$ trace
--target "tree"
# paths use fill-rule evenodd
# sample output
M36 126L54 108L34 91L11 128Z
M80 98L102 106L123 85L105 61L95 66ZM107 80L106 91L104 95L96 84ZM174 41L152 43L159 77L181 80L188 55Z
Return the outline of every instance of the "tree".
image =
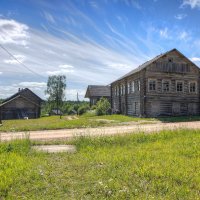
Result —
M60 107L62 106L64 98L65 98L65 92L64 94L66 87L66 76L64 75L53 75L48 77L47 88L45 92L45 93L49 95L48 100L51 105L52 106L56 106L57 111L57 115Z
M97 103L96 106L96 114L99 115L105 115L109 114L111 108L110 101L109 103L108 99L102 97Z

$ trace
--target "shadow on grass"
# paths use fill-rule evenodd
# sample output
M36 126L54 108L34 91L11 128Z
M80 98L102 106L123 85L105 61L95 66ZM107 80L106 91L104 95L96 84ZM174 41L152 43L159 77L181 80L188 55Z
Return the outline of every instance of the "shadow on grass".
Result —
M196 121L200 121L200 116L181 116L167 117L169 116L165 117L164 116L162 117L155 118L164 123L175 122L189 122Z

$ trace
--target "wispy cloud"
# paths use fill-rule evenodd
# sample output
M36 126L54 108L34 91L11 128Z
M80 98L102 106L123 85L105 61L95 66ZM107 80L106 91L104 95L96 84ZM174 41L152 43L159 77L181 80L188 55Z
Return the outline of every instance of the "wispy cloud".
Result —
M14 58L9 59L5 59L3 62L7 64L18 65L19 65L19 62L23 63L25 60L26 59L24 55L14 55L14 57L18 60L12 59Z
M187 14L177 14L176 16L175 14L175 19L180 20L181 20L187 17Z
M47 71L47 74L51 76L52 75L68 75L69 73L73 73L74 71L73 67L74 69L74 67L70 65L59 65L59 70L51 71Z
M186 41L190 39L190 36L188 32L184 31L182 31L181 33L180 31L179 38L181 40L185 40Z
M138 0L121 0L128 6L132 6L140 10L142 8L141 5L140 5Z
M183 4L182 2L181 7L189 6L193 9L196 8L200 8L200 0L183 0Z
M159 32L161 37L164 38L169 38L170 36L169 37L169 32L167 27L165 27L165 28L160 30Z
M53 16L53 15L45 11L43 12L45 13L43 13L46 20L51 23L55 24L56 22L56 21Z

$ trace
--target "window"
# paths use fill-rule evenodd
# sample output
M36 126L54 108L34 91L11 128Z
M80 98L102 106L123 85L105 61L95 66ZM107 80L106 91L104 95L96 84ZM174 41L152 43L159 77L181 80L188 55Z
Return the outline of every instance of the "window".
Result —
M135 89L134 81L133 80L131 88L131 92L134 93Z
M168 58L168 62L173 62L173 58Z
M138 81L138 91L140 91L140 81Z
M125 85L123 85L123 92L124 96L126 92L125 90L125 88L126 90Z
M163 80L162 84L162 88L163 92L169 92L170 90L170 81L164 80Z
M189 85L189 89L190 93L195 93L197 89L196 86L196 82L190 82Z
M155 91L156 89L156 80L149 80L149 91Z
M130 87L130 83L127 84L128 94L130 94L130 90L131 92Z
M121 89L120 94L122 97L123 93L123 86L121 84Z
M179 81L177 81L176 86L176 91L179 92L183 92L183 82Z

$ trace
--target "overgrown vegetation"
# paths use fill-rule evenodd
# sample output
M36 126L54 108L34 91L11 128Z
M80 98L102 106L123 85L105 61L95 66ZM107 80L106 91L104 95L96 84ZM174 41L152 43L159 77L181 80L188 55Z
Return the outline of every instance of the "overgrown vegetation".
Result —
M77 146L78 152L74 154L62 153L55 154L39 153L31 151L30 146L30 142L26 141L7 143L0 143L0 193L1 199L102 199L177 199L188 200L199 199L200 193L200 145L200 131L178 130L180 131L165 131L158 134L146 135L142 134L134 135L93 138L80 138L73 141L60 141L55 143L71 143Z
M79 114L79 110L81 114L82 114L88 111L89 109L89 102L83 101L78 101L80 102L74 101L66 101L64 102L63 103L61 107L60 105L60 109L64 115L70 115ZM43 102L42 111L42 116L45 116L49 114L52 108L52 106L48 103L50 102L45 102L44 104Z
M102 115L106 115L111 113L111 106L109 101L108 100L108 99L102 97L97 103L96 106L96 113L98 116Z

